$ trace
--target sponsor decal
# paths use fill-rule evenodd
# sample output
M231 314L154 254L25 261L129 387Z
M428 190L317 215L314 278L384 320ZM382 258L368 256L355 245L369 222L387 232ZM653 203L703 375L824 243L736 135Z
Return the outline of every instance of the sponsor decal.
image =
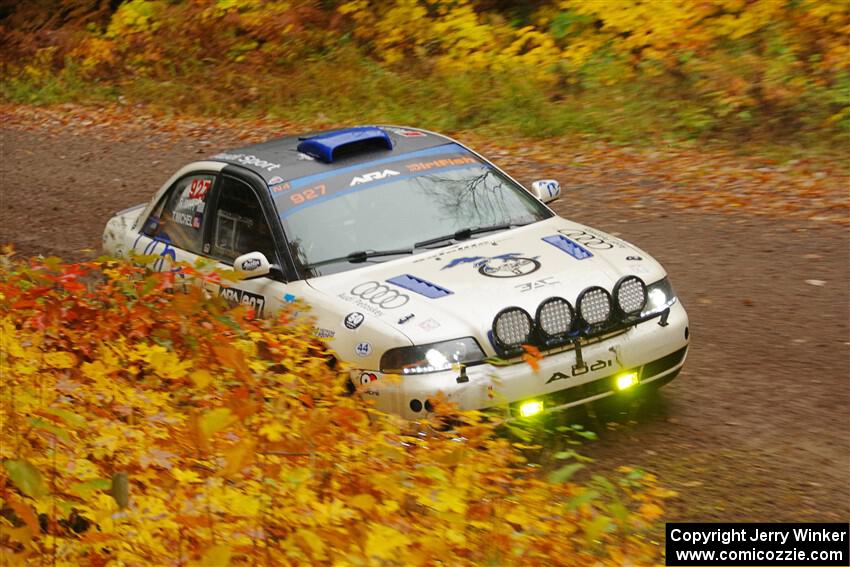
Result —
M474 158L463 156L465 157L441 159L425 162L412 163L405 166L409 172L413 172L426 171L430 169L479 163Z
M388 178L388 177L400 175L400 173L394 170L389 169L385 169L382 171L377 171L366 173L360 176L355 176L350 182L349 186L353 186L361 184Z
M480 256L456 258L441 269L449 269L461 264L471 263L474 267L478 268L479 273L484 276L501 278L518 277L530 274L540 269L541 263L535 258L520 257L519 253L507 253L491 257L484 257Z
M626 259L628 261L641 261L644 259L640 256L639 256L629 255L631 256L627 256Z
M384 130L391 132L404 137L424 137L427 135L423 132L403 129L401 128L395 128L385 127Z
M407 154L384 164L364 163L355 170L344 169L337 172L323 172L288 181L291 186L283 183L272 186L272 195L276 201L276 205L281 216L285 217L301 207L309 206L315 202L304 195L304 200L290 198L289 191L302 192L307 188L315 189L318 183L325 184L324 198L335 197L353 191L358 191L404 175L415 175L454 168L484 167L480 161L458 146L450 145L424 149ZM417 164L430 163L434 160L438 161L433 167L443 160L446 166L441 169L424 169L419 173L410 173L407 164ZM461 162L464 165L454 165ZM275 187L280 187L276 193Z
M226 287L220 287L219 294L221 296L232 305L243 305L252 308L255 312L257 316L262 316L265 303L264 296L245 291L238 288Z
M534 290L558 284L562 283L551 276L537 280L516 285L515 288L520 293Z
M413 263L417 263L430 260L442 261L445 256L466 250L483 246L498 246L498 242L479 239L477 239L468 243L460 245L456 245L449 248L440 249L439 253L428 255L419 255L415 260L414 258Z
M292 187L291 186L289 182L285 182L287 183L282 183L271 186L271 188L272 192L277 193L283 192L288 190Z
M372 345L368 342L360 342L354 347L355 354L359 357L365 357L369 356L372 352Z
M362 324L366 317L362 313L356 312L352 312L347 315L344 319L344 325L347 329L354 330L358 328Z
M296 300L296 296L290 293L286 293L283 297L283 300L287 303L292 303Z
M586 248L593 250L608 250L614 248L615 245L622 248L621 244L612 242L611 240L600 235L591 230L575 229L561 229L558 232Z
M580 365L573 365L569 373L556 372L547 380L546 384L562 379L566 379L582 375L604 369L612 366L612 361L599 359L589 366L585 363Z
M313 330L313 335L318 338L323 339L333 339L335 336L335 331L329 329L314 327Z
M243 165L252 166L270 172L280 168L280 164L278 164L261 159L253 155L243 154L236 154L220 153L213 156L213 159L218 159L228 161L234 161Z
M441 325L439 322L432 318L430 318L423 321L418 326L425 331L431 331L436 329L440 327Z
M369 281L357 285L349 292L351 296L364 300L380 308L389 310L399 308L405 305L409 302L409 296L376 281Z
M368 372L364 372L360 374L359 381L361 385L367 385L378 380L376 374Z
M167 261L171 263L176 262L176 250L170 245L170 241L162 237L155 237L147 244L141 254L144 255L159 255L159 257L155 260L151 266L152 271L160 272L165 269ZM134 244L133 249L135 249L143 235L139 235ZM174 267L169 271L176 272L180 271L180 267ZM185 276L183 273L179 275ZM163 248L160 250L160 245Z
M405 323L411 319L415 316L412 312L402 317L398 320L398 324L400 325Z
M184 226L193 227L193 214L179 211L174 211L172 214L172 218L176 223Z
M198 199L202 200L206 198L208 192L211 185L211 179L192 179L189 189L188 199Z
M252 258L242 262L241 267L241 271L251 271L256 269L260 267L261 263L260 259L256 258Z
M558 234L553 236L543 237L542 240L552 245L578 260L582 260L592 257L593 255L590 251L581 245L562 234Z
M280 176L274 176L268 180L268 185L270 186L280 184L284 182L284 179Z

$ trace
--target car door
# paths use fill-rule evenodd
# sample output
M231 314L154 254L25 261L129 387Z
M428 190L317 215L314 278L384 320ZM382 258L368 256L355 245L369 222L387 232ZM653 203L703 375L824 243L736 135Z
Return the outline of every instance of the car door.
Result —
M258 316L268 315L276 311L287 299L287 286L280 269L282 265L274 239L271 223L275 217L267 215L257 194L250 184L230 174L222 174L217 185L208 220L210 227L209 237L204 246L205 255L217 260L223 269L231 269L237 257L250 252L262 252L275 269L267 275L234 282L209 283L204 286L209 292L223 296L229 303L246 305L254 309Z
M185 175L177 180L166 192L149 215L133 245L133 250L138 254L156 257L150 264L151 268L157 271L178 270L173 265L177 262L194 263L198 256L203 253L203 248L209 226L207 219L207 211L209 200L218 178L216 172L198 171Z

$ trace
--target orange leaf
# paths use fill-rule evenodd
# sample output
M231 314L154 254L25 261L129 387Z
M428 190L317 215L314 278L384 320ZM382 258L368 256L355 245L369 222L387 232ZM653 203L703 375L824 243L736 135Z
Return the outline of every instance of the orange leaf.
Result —
M32 509L24 502L20 500L10 493L7 493L4 497L17 516L27 525L33 533L39 533L40 529L38 521Z

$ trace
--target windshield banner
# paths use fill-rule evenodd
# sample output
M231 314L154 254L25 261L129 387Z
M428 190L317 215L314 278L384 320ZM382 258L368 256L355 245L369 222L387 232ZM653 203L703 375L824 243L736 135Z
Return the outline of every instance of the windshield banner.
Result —
M435 172L483 164L474 156L453 144L405 155L400 159L387 161L379 160L333 171L278 184L270 187L281 218L287 216L296 210L348 193L413 176L428 175Z

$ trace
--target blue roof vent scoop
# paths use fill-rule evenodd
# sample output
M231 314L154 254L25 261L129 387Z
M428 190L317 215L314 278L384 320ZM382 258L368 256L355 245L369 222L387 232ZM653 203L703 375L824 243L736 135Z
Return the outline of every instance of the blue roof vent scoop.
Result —
M392 140L384 130L376 127L356 127L322 134L307 138L303 138L297 146L298 151L327 163L331 163L346 156L378 149L393 150Z

